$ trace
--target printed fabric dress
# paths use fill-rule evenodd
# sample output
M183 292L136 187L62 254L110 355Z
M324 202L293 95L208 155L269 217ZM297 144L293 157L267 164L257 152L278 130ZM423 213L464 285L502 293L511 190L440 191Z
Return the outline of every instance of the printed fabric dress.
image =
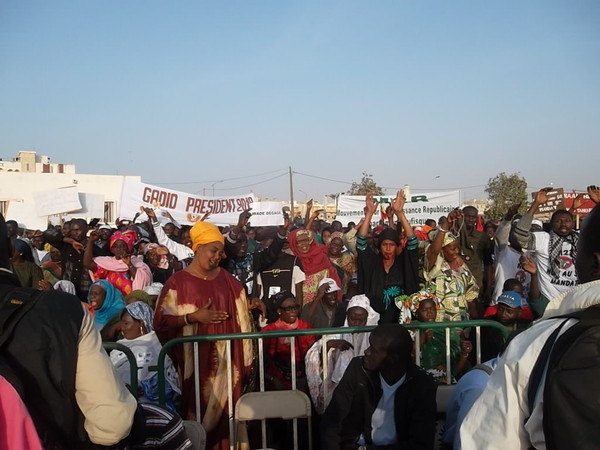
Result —
M252 324L245 292L241 284L222 268L214 280L203 280L185 271L176 272L166 283L157 304L154 320L155 331L162 344L176 337L202 335L226 334L252 331ZM200 389L200 407L201 423L207 433L207 449L229 449L227 358L226 345L225 341L199 343L199 366L194 365L193 342L173 347L169 354L180 376L182 392L182 418L189 420L197 420L195 384L195 373L199 371ZM232 376L233 384L233 403L242 395L251 376L253 361L253 343L249 340L233 340L231 344ZM209 309L226 311L230 318L218 324L207 324L195 323L181 327L177 326L179 316L194 312L208 303L211 302Z
M424 271L425 280L431 285L430 289L440 301L440 308L437 313L436 321L460 321L469 319L467 304L477 298L479 294L479 288L474 277L464 262L458 269L452 269L440 253L433 268L428 271Z

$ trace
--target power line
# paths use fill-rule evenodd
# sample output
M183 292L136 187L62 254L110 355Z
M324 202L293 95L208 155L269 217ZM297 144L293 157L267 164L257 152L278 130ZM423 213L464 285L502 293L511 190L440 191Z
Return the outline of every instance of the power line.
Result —
M352 182L343 181L330 179L328 178L311 175L299 172L293 171L293 174L297 174L307 176L313 178L319 179L327 181L335 182L343 184L352 184Z
M281 174L261 181L254 183L242 186L233 187L229 188L215 188L215 191L226 191L240 189L254 186L262 184L284 176L288 175L288 172L286 172Z
M482 187L486 184L482 184L478 185L459 187L452 187L441 189L432 189L430 188L426 189L416 188L411 186L411 189L415 190L432 191L436 191L455 190L475 188ZM303 173L295 171L292 173L302 175L313 178L339 183L351 185L356 182L352 181L342 181ZM402 188L396 186L392 187L388 186L379 186L383 189L397 190Z
M174 185L197 184L206 184L210 183L231 181L250 178L266 175L285 170L287 171L287 167L282 169L279 169L261 173L258 174L239 177L235 177L231 178L200 181L190 181L168 182L152 182L152 184L163 185L171 185L176 184Z

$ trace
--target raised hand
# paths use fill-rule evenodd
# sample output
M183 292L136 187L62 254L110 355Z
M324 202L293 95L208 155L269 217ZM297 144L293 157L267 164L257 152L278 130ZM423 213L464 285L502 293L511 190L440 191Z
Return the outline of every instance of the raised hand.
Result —
M401 191L398 191L396 196L392 203L392 207L395 213L398 214L402 213L403 211L406 200L406 196L404 192L404 190L399 190Z
M143 207L143 210L146 214L151 220L151 221L156 222L157 220L156 214L154 209L149 207Z
M537 192L535 196L534 203L536 203L540 205L545 203L549 200L548 199L547 193L551 191L553 189L550 187L546 187Z
M519 204L514 204L510 206L509 207L504 217L505 220L511 220L517 213L521 205L521 203L517 203Z
M372 193L368 193L365 199L365 203L366 213L374 214L377 210L378 204L378 202L374 200L373 195Z
M533 274L537 273L537 266L535 262L531 256L527 254L523 254L520 258L520 263L523 269L527 272L531 274Z
M595 185L591 185L587 187L587 192L590 197L596 204L600 203L600 187L599 187Z

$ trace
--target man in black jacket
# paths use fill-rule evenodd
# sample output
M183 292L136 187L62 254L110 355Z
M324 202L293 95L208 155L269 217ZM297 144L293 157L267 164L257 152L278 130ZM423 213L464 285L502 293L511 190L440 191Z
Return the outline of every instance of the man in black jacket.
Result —
M370 337L370 346L365 352L364 357L357 357L352 360L334 393L331 401L323 416L322 425L322 448L326 450L375 449L433 449L434 443L436 412L436 384L430 376L412 362L411 356L413 343L409 333L403 326L396 324L383 324L374 329Z

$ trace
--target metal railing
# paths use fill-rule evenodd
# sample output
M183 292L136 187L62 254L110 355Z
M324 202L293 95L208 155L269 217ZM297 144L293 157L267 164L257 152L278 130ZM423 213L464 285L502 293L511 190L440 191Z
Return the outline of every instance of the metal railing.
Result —
M231 366L231 341L253 339L258 340L259 384L261 393L265 390L264 379L264 360L263 339L286 337L313 336L321 336L322 341L323 379L328 375L327 358L327 336L331 335L364 333L372 331L376 326L367 327L353 327L295 330L207 335L187 336L173 339L164 344L158 358L157 365L150 369L157 371L158 378L159 404L165 406L166 397L165 392L165 358L168 352L172 347L186 343L193 343L194 357L194 364L197 368L200 363L198 348L198 343L207 342L226 341L226 347L228 383L228 408L230 443L232 450L235 444L234 419L233 384ZM447 374L451 374L450 332L451 328L475 328L476 350L476 356L477 364L481 363L481 327L489 327L498 329L506 339L509 331L499 322L487 320L470 320L472 321L415 323L404 325L408 330L426 330L444 328L446 341L446 368ZM196 403L196 419L201 423L200 406L200 389L199 370L194 370ZM291 383L292 389L296 389L296 378L295 339L291 339ZM420 349L420 333L415 333L415 348ZM415 351L415 362L420 366L420 351ZM447 384L451 384L451 376L446 376ZM265 435L265 425L263 420L263 440ZM296 425L294 431L296 436Z
M107 352L107 353L111 350L115 350L123 352L127 358L129 363L130 371L130 381L129 390L137 399L138 395L138 369L137 362L130 348L129 348L124 345L114 342L103 342L103 347ZM164 390L164 383L161 389Z

